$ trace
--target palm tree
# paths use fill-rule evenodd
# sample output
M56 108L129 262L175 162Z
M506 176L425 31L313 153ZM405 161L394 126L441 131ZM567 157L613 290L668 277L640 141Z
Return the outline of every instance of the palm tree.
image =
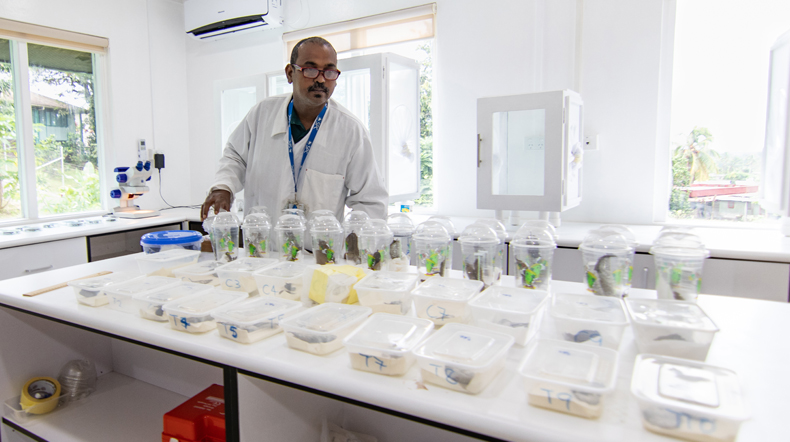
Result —
M685 160L689 167L692 183L695 181L704 181L709 179L710 175L718 172L716 161L720 155L708 145L713 141L713 137L707 128L695 127L688 136L685 144L676 147L674 153L675 158L680 158Z

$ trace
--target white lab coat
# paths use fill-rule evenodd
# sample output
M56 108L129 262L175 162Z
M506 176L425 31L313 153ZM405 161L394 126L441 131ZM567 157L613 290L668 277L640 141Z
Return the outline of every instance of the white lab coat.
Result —
M332 210L342 223L345 206L368 213L371 218L385 219L388 194L377 168L369 135L362 123L346 109L330 99L326 113L299 177L297 200L305 206L305 213L321 209ZM287 202L294 197L294 181L288 153L288 127L287 108L291 98L291 93L268 98L255 105L229 137L212 187L227 188L234 194L244 188L245 215L253 206L266 205L274 222ZM294 161L297 172L309 134L294 145Z

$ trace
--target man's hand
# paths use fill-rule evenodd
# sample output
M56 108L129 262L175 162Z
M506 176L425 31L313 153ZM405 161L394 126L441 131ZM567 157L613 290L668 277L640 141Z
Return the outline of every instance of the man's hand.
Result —
M208 195L201 208L201 221L205 220L209 214L210 208L214 207L214 212L218 214L220 210L230 211L231 205L231 200L232 196L230 192L225 190L215 189Z

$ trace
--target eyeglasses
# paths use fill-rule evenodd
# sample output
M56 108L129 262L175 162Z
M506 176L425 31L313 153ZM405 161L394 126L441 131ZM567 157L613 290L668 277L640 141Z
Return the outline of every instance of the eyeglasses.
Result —
M301 67L292 63L293 67L302 72L303 76L309 79L313 79L317 78L321 73L326 80L336 80L339 76L341 72L335 69L329 69L323 70L311 67Z

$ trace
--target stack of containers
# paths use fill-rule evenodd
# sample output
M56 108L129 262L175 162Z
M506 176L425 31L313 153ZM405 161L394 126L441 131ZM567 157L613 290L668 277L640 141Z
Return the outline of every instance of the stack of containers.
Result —
M455 322L465 323L469 322L471 315L469 301L480 293L483 288L483 282L435 276L418 286L412 293L416 315L421 318L429 319L439 326Z
M377 271L384 270L389 270L389 266L391 261L391 248L393 244L394 235L387 225L386 220L372 219L367 221L360 231L359 236L359 247L362 263L366 269Z
M338 263L343 255L344 232L342 227L333 214L327 215L319 215L313 218L310 224L310 234L312 241L312 249L317 264L321 265Z
M108 306L113 309L133 314L138 313L139 309L139 304L133 297L162 289L176 286L182 283L180 279L168 277L156 276L149 276L144 278L136 279L120 284L108 287L105 291L108 298Z
M226 290L239 291L251 294L256 294L257 290L256 281L252 273L277 263L277 259L265 258L242 258L232 262L221 266L216 269L220 283L220 287Z
M523 346L536 334L540 327L545 306L550 298L549 293L545 291L497 286L493 286L483 291L481 295L469 302L475 325L513 336L516 344Z
M245 217L241 228L243 233L245 256L253 258L268 258L269 242L271 227L271 223L268 216L264 213L251 213Z
M298 312L302 306L301 302L270 296L262 296L262 297L247 301L218 308L211 314L217 320L217 328L220 336L241 343L247 344L259 341L281 332L280 321Z
M216 271L217 268L225 264L224 262L214 261L203 261L195 264L175 269L173 271L174 276L188 282L213 285L219 285L218 275Z
M211 223L209 233L215 260L223 262L231 262L239 257L239 252L238 248L239 240L239 220L233 213L222 211L214 217Z
M212 312L218 308L228 304L241 302L248 298L247 293L234 291L222 290L213 287L212 290L188 297L174 300L163 305L162 309L172 329L192 333L204 333L215 329L217 325Z
M105 290L115 284L119 284L137 278L141 278L144 276L137 273L129 272L118 272L87 279L82 279L68 282L67 284L73 288L78 302L85 305L96 307L106 305L108 301Z
M394 237L392 246L390 247L391 261L390 270L395 271L406 272L411 262L411 239L414 232L414 225L410 218L404 213L393 213L388 216L387 220L387 224L392 232Z
M135 256L141 273L151 276L161 276L170 277L174 276L173 270L196 263L198 260L201 252L198 250L188 250L177 248L152 254L144 254Z
M622 298L594 296L587 294L574 294L558 293L553 296L550 313L560 337L567 341L609 348L618 350L625 328L629 324Z
M399 272L380 271L370 273L354 285L361 305L369 307L375 312L383 312L395 314L404 314L409 310L411 302L410 295L418 283L418 275Z
M253 272L253 276L259 295L270 295L292 300L299 300L301 296L303 284L303 275L307 267L306 264L284 261L278 263Z
M499 239L495 231L486 225L477 223L473 223L465 228L458 240L461 245L463 264L462 272L465 279L483 282L485 287L498 283L502 270L503 265L499 251L500 246Z
M710 254L698 236L688 231L668 230L660 232L649 252L654 255L656 274L656 288L659 298L695 302L701 287L701 280L704 261Z
M324 303L283 320L280 324L284 331L288 345L292 348L319 355L324 355L340 349L343 345L343 339L347 336L367 318L372 312L370 308L357 305L352 305L333 303Z
M433 276L449 276L451 268L452 256L452 245L453 241L452 237L441 223L432 221L427 221L418 225L413 235L414 252L416 255L416 264L418 273L423 281Z
M596 229L588 233L579 247L581 251L586 274L585 278L588 286L588 290L597 295L620 297L624 296L630 287L630 281L628 277L633 265L634 249L628 239L619 232L609 229Z
M525 223L516 233L510 244L514 251L513 256L515 261L516 279L516 286L527 289L535 289L548 291L550 286L554 250L557 246L551 230L545 226Z
M497 285L501 279L501 275L505 268L507 261L506 257L507 247L505 243L508 241L508 235L504 224L495 218L483 218L475 221L475 223L486 225L495 231L499 240L499 244L497 260L499 269L502 269L496 277Z
M142 235L140 243L143 249L144 253L149 254L174 249L200 250L203 239L199 232L188 230L175 230L171 231L152 232Z
M161 289L136 295L134 297L139 313L142 318L162 322L166 322L167 318L164 313L162 306L169 302L206 292L214 287L210 285L188 282L182 282L181 284L165 287Z
M428 320L380 313L376 313L371 316L359 327L343 340L351 360L352 368L379 374L395 376L405 374L414 362L415 358L411 351L433 330L434 324Z
M280 260L293 262L302 260L303 256L303 242L305 237L306 229L304 221L298 215L288 214L280 216L274 228L276 237L277 255Z

